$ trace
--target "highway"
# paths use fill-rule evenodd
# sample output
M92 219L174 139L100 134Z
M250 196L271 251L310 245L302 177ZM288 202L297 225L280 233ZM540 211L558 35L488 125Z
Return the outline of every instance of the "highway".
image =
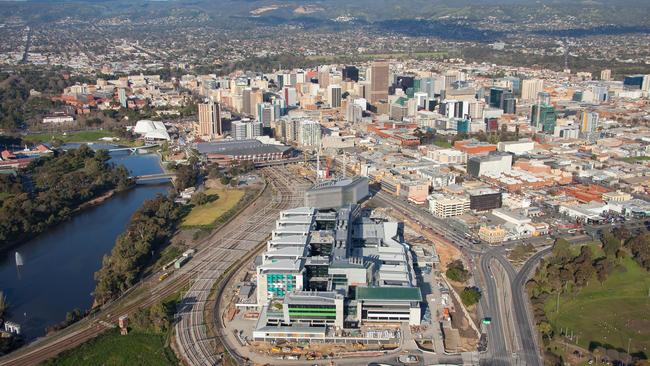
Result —
M474 270L474 276L477 281L481 279L484 284L482 289L483 296L479 304L480 316L492 318L492 322L487 328L488 349L480 358L491 365L500 365L523 364L535 366L542 364L537 352L538 348L535 341L535 330L524 287L531 271L547 251L543 250L529 259L518 273L505 257L505 249L517 245L523 241L513 241L501 246L474 245L466 236L448 225L444 220L438 219L422 208L382 191L376 191L373 199L383 205L397 210L423 227L431 228L441 240L455 246L466 255L478 258L478 265ZM505 281L501 281L501 276L496 276L491 265L497 264L501 266L505 274ZM510 298L499 297L499 289L505 286L509 287ZM513 334L505 335L507 329L512 329ZM506 344L506 339L510 340L510 344ZM511 317L513 309L515 318Z
M542 365L541 358L539 354L535 339L533 316L530 311L529 301L525 289L525 285L529 278L532 272L537 266L540 260L551 251L551 246L538 252L530 258L522 267L517 274L512 283L513 303L513 309L515 313L516 324L520 325L519 331L519 335L521 342L521 347L518 353L524 360L524 364L533 366Z
M306 182L302 182L285 168L262 168L261 173L268 178L273 190L276 194L270 203L256 211L237 227L223 235L206 249L208 253L205 259L206 265L195 271L189 290L185 293L177 311L175 324L175 342L182 357L189 365L213 365L219 362L221 355L216 354L216 340L208 335L205 317L209 294L220 280L227 281L234 271L228 272L228 276L222 276L235 264L242 265L256 253L259 246L264 243L275 226L280 211L295 207L302 206L304 200L302 188L307 188ZM223 286L218 289L218 296L223 292ZM236 352L230 353L237 358Z
M233 233L239 226L239 218L252 216L256 212L270 204L276 204L269 189L266 189L255 201L220 229L215 231L196 245L197 252L194 258L162 282L158 280L160 273L154 273L141 281L116 300L103 306L93 314L72 325L51 335L43 337L11 353L0 358L0 365L33 365L55 356L63 351L77 346L95 337L108 329L103 324L109 323L116 324L119 317L124 314L131 314L138 309L153 305L188 286L192 278L197 278L197 273L201 273L216 259L220 259L226 269L228 261L233 262L243 255L243 251L235 247L233 243L223 246L217 251L205 250L215 243L221 243L220 238L228 237L228 233Z

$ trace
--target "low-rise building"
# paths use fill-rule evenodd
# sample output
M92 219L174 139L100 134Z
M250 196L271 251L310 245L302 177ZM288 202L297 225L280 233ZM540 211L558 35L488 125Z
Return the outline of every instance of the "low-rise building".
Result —
M470 200L464 196L451 196L440 194L433 194L429 196L429 209L432 214L440 218L445 218L462 215L470 210Z
M479 228L478 234L480 239L486 242L491 244L495 244L500 243L504 241L506 237L506 230L499 226L483 226Z

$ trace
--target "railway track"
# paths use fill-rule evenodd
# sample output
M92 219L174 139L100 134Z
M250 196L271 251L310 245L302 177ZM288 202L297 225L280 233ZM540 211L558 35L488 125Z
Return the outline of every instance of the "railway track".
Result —
M279 212L286 209L302 205L301 182L291 173L284 168L265 168L261 170L271 183L272 188L277 194L271 202L248 218L242 227L228 236L224 236L220 242L215 245L210 256L210 263L199 272L189 289L184 295L177 312L175 330L175 339L177 348L185 362L190 365L214 365L220 362L220 355L216 353L216 340L207 334L206 320L204 314L209 295L216 283L221 279L226 284L236 271L227 271L235 264L243 264L255 254L261 243L265 241L273 228ZM241 256L237 258L223 258L219 256L219 249L224 247L228 249L241 251ZM225 287L218 287L218 296L222 295Z
M202 273L220 256L232 262L246 253L231 242L227 247L219 247L223 242L222 238L230 238L237 231L237 217L231 222L204 239L196 246L198 250L196 256L184 266L163 282L157 282L158 273L152 274L124 294L117 300L105 305L97 312L90 315L78 322L52 335L47 336L9 354L0 358L0 365L22 366L33 365L51 358L68 349L73 348L95 337L108 329L103 323L117 323L119 316L126 314L130 314L139 309L153 305L187 287L198 272ZM274 205L278 205L274 198L269 201L270 195L267 189L248 207L242 211L243 216L256 212L268 212ZM263 174L267 176L272 187L278 187L286 186L286 180L277 177L276 172L269 172L270 168L261 169ZM259 203L262 207L258 208Z

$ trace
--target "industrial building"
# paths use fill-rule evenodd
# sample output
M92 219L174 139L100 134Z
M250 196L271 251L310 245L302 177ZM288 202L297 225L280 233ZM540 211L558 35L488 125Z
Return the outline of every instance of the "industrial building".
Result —
M328 180L316 184L305 192L305 206L324 209L325 208L337 208L352 204L358 203L369 195L368 182L368 178L364 177L357 177L355 178L347 178Z
M411 325L420 325L422 296L413 269L413 255L408 244L403 241L403 226L399 223L372 219L359 205L352 204L336 209L319 209L311 207L302 207L281 212L266 249L257 268L257 300L261 310L259 319L253 334L255 340L287 339L312 340L322 340L333 331L358 327L364 324L405 322Z

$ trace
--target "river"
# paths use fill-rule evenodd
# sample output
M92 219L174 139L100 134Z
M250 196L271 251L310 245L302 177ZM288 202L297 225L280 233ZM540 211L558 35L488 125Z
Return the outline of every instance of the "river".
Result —
M92 304L91 294L95 285L93 274L100 268L103 256L110 252L118 235L123 232L130 217L145 200L152 198L159 193L165 194L169 189L169 183L139 185L132 189L114 196L101 204L84 210L70 220L62 223L31 240L22 244L0 257L0 289L5 293L9 306L9 319L21 325L23 334L28 341L45 334L45 328L64 320L67 312L75 308L88 309ZM157 154L130 155L126 152L111 153L111 162L124 165L135 175L162 173ZM22 256L24 266L16 266L15 251Z

